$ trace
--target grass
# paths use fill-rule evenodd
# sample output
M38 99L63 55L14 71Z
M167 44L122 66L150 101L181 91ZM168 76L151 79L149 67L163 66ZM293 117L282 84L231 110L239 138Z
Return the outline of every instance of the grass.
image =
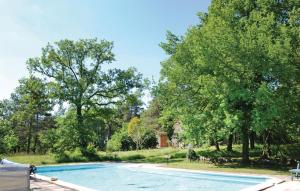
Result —
M191 163L187 161L181 161L179 162L169 163L169 164L165 166L175 168L193 169L198 170L219 171L223 172L242 173L260 174L275 175L288 175L288 173L287 169L283 168L273 167L275 168L256 166L244 166L237 164L227 165L229 164L217 165L209 163Z
M215 151L215 149L210 147L206 147L195 149L197 153L202 156L211 157L228 157L237 159L233 162L221 164L214 164L207 162L189 162L186 158L186 149L169 148L157 149L144 150L136 151L125 151L109 153L105 152L98 152L99 161L123 161L137 163L154 163L159 164L163 166L174 168L196 169L198 170L221 171L225 172L242 173L268 174L271 175L288 175L288 168L275 165L269 165L253 164L245 166L240 164L239 162L241 154L239 151L241 146L236 145L234 148L235 152L227 152L223 146L220 151ZM44 155L35 155L18 154L14 155L5 156L10 160L21 163L25 163L37 165L54 164L58 163L55 159L53 155L48 154ZM252 159L256 159L260 152L260 148L258 146L257 150L251 151Z
M57 163L52 155L48 154L43 155L37 154L25 154L19 153L21 154L17 154L6 156L4 157L7 158L9 160L19 163L29 164L40 165L51 164L55 164Z

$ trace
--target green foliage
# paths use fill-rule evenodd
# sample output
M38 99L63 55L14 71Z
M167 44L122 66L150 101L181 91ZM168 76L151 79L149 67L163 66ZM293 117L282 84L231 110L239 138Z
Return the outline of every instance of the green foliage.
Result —
M125 124L121 129L114 133L110 140L107 143L107 148L106 146L107 151L124 151L133 150L137 148L136 144L132 138L128 133L128 126ZM143 139L140 147L145 149L154 148L157 146L157 138L155 133L154 130L148 128L146 129L145 127L145 131L141 138L142 139Z
M143 137L143 141L144 139L142 146L143 149L148 149L152 148L152 149L157 147L158 143L156 135L154 130L152 129L147 129Z
M125 161L133 161L143 159L145 159L145 156L140 154L135 154L131 155L124 157L120 158Z
M134 92L134 87L138 92L142 86L140 74L136 74L136 70L133 68L126 70L114 69L102 70L104 64L108 64L114 61L114 54L112 53L113 43L105 40L98 41L97 39L83 39L76 41L64 40L54 43L54 45L48 44L42 51L42 55L38 58L31 58L26 62L31 73L41 75L50 83L54 97L61 102L67 102L76 109L76 130L80 137L76 136L73 141L75 144L84 148L87 147L91 140L89 129L84 122L84 118L83 114L86 108L94 108L98 109L109 108L123 101Z
M4 145L5 145L8 152L16 151L16 147L17 147L19 143L19 139L18 138L12 130L11 130L4 136L3 141Z
M100 159L100 158L97 154L97 152L94 147L93 145L90 145L85 149L78 147L74 149L70 150L65 150L61 152L54 153L54 157L56 161L60 163L63 162L82 162L95 161L99 161Z
M65 114L65 116L58 117L56 120L58 128L57 128L55 132L54 137L56 136L54 144L52 149L51 152L60 154L67 150L71 150L80 146L78 141L80 136L79 132L76 129L76 125L77 125L75 112L71 110ZM52 138L52 137L53 136L49 137Z
M300 145L299 143L297 144L290 144L282 146L282 148L280 150L281 153L280 153L282 156L280 157L291 158L289 159L299 160L300 156ZM279 156L279 152L278 154Z
M156 98L154 98L149 104L149 106L142 112L140 117L143 124L143 126L144 126L150 129L156 130L160 130L161 128L160 118L161 114L161 109L162 111L160 100Z
M49 129L47 130L42 134L40 135L41 147L42 148L41 152L44 153L48 151L52 151L50 150L52 149L54 144L58 142L59 135L58 137L57 133L57 129L51 128L53 129Z
M199 157L193 149L188 149L187 154L188 155L186 155L189 160L197 160Z
M97 150L95 146L96 145L94 145L90 143L91 144L88 144L87 148L83 149L81 149L83 156L89 157L87 158L90 160L98 160L99 158L97 154Z
M6 153L7 151L6 144L4 142L4 137L6 136L7 132L9 129L5 124L5 123L2 119L0 122L0 154Z
M173 127L176 121L176 118L174 112L171 111L166 108L164 109L166 110L161 111L158 121L161 127L160 126L160 131L166 132L168 136L169 140L171 140L174 132L174 128Z
M135 144L132 139L128 134L127 126L125 124L119 131L115 132L111 138L107 143L107 145L106 149L109 151L120 151L120 150L124 151L131 150L136 148Z
M117 151L121 150L122 144L121 145L122 139L123 138L121 134L122 133L116 132L107 143L106 146L106 150L111 152L112 151Z
M197 116L193 116L187 115L189 116L184 116L183 121L182 121L184 125L183 126L184 131L182 135L181 135L186 143L191 143L194 145L199 146L206 142L207 141L205 137L204 130L205 130L203 126L201 124L202 121L198 120Z
M167 41L160 46L170 55L169 59L162 62L161 79L157 89L157 94L163 105L163 110L169 110L176 114L183 123L185 140L198 145L205 141L215 143L218 150L218 144L234 133L238 134L243 144L243 162L249 162L249 135L250 129L261 136L268 150L272 142L279 144L287 141L289 136L299 136L297 131L299 124L299 85L300 80L299 75L299 30L299 16L300 5L298 1L213 1L207 14L200 14L200 23L188 30L184 38L180 41L173 35L167 32ZM285 135L280 138L279 134Z
M51 116L50 112L52 109L53 104L50 98L50 94L46 84L41 79L31 76L28 78L24 78L19 81L19 85L11 96L11 99L5 100L1 103L0 115L2 116L0 120L0 125L5 127L8 134L3 136L6 140L6 150L10 152L15 151L38 152L41 147L39 136L43 133L43 129L49 128L53 125Z
M166 37L167 43L160 43L160 47L163 49L164 49L165 52L170 55L174 54L176 52L177 46L182 40L183 39L181 39L171 32L169 31L167 31Z
M147 131L147 129L141 124L141 120L137 117L133 117L128 124L128 134L132 139L135 144L137 149L141 149L143 144L145 140L144 137Z
M60 153L56 153L54 156L55 160L60 163L63 162L87 162L88 160L88 158L84 156L80 148L75 148L74 150L70 151L64 151Z

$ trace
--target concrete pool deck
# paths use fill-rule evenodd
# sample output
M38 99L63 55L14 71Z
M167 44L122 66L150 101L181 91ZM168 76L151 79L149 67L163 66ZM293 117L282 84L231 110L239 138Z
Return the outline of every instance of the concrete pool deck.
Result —
M272 187L265 190L266 191L300 191L300 181L287 181L289 182L284 182L280 184L278 184Z
M76 191L76 190L61 186L54 183L49 182L42 180L40 180L35 178L31 178L30 183L30 189L33 191Z
M238 176L261 177L268 178L269 180L263 183L240 190L242 191L300 191L299 187L296 188L296 190L293 187L297 186L298 184L294 183L284 182L288 180L288 176L273 176L257 174L236 173L216 172L212 171L196 170L185 169L171 168L157 164L139 163L125 163L129 167L136 167L145 168L158 169L173 170L187 172L209 173L210 174L220 174ZM89 191L96 191L93 189L91 189L73 184L59 180L53 181L52 182L51 177L42 176L37 174L34 178L43 182L48 182L48 184L54 184L66 189L70 189L66 191L68 191L72 190ZM77 163L57 165L48 165L51 166L57 166L74 165L93 164L110 163L111 165L111 162L95 162L93 163ZM287 188L291 188L292 189L285 189ZM300 182L299 182L299 186L300 186ZM286 186L281 186L284 185Z
M88 188L74 184L67 182L66 182L59 180L52 180L52 178L50 177L40 175L36 174L37 175L31 175L31 179L33 180L33 184L38 184L39 182L43 184L39 186L47 186L45 187L45 191L46 190L48 186L54 186L53 190L56 191L60 191L64 190L69 191L96 191L96 190ZM58 190L54 190L54 188L56 189ZM44 190L44 189L40 189L40 190ZM30 183L31 185L31 182Z

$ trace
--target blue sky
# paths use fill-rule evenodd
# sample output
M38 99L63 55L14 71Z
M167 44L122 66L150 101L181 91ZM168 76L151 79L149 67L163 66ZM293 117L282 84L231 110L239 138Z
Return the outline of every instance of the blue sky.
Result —
M39 56L41 48L49 42L53 42L66 38L76 40L82 38L95 38L104 39L115 42L113 51L116 56L116 62L112 65L119 68L135 67L146 77L153 78L158 81L160 68L160 62L166 59L166 55L158 45L165 37L166 31L169 30L178 35L183 35L189 26L198 23L197 12L206 12L211 0L96 0L89 0L85 1L77 0L53 0L49 1L35 0L0 0L0 93L0 99L8 98L10 94L18 84L18 79L27 75L26 67L25 63L28 58Z

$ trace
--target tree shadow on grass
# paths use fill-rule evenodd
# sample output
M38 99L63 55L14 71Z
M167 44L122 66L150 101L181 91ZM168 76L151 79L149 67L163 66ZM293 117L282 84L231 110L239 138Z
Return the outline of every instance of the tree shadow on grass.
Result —
M148 158L139 159L129 160L125 160L129 162L140 163L171 163L180 162L184 160L185 159L178 158L172 159L168 159L165 157L146 157Z
M239 169L243 169L260 170L270 170L274 171L278 173L286 173L288 171L288 167L284 166L276 165L270 165L252 163L251 164L233 163L226 163L224 164L215 164L216 167L221 168Z

